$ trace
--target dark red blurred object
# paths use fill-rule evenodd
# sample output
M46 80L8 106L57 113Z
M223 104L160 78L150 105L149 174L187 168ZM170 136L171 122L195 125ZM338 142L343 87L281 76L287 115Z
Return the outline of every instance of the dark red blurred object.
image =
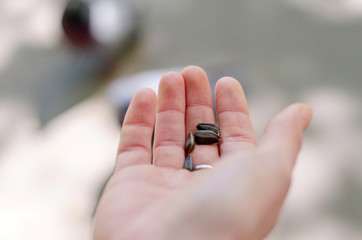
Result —
M73 1L69 1L65 9L62 19L62 24L64 31L70 42L79 47L82 46L88 46L94 43L90 30L90 8L88 3L84 1L75 0Z

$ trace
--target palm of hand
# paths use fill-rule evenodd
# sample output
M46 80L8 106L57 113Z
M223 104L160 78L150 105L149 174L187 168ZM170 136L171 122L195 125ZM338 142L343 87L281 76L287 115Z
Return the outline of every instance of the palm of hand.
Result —
M276 117L269 126L259 147L256 147L253 131L249 117L245 97L241 87L235 79L225 78L219 81L216 87L216 105L221 138L220 145L197 146L192 154L195 164L212 164L215 169L190 172L182 168L185 157L184 150L185 134L193 130L198 122L214 122L211 93L206 74L198 67L187 67L182 74L168 73L161 79L156 110L156 99L153 92L145 88L136 94L128 110L123 127L115 172L108 183L97 210L95 225L95 239L222 239L236 239L240 238L257 239L264 237L275 223L281 205L288 189L291 170L299 149L301 134L311 118L305 106L297 105L290 107ZM155 118L154 112L157 112L153 152L150 145Z
M98 239L112 239L112 236L118 236L118 239L149 239L150 234L153 234L153 231L158 230L160 223L160 218L166 206L171 204L180 190L184 188L185 185L191 177L191 173L181 170L168 168L156 167L149 165L139 165L137 166L129 167L113 178L110 181L103 199L105 202L103 216L105 219L100 222L106 224L105 229L108 229L106 234L110 234L106 237L103 235ZM112 222L117 224L108 224Z

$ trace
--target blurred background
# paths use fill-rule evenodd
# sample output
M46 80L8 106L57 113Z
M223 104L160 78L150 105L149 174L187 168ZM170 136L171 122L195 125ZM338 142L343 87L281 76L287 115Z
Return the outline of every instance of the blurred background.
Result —
M112 172L122 117L133 94L138 88L147 86L157 90L158 79L167 70L179 70L188 65L200 65L208 73L212 87L219 77L227 75L237 78L245 89L256 134L259 138L266 124L273 115L290 103L305 102L314 110L314 118L306 134L293 178L292 187L278 224L267 239L362 239L362 164L361 160L362 128L362 111L360 106L362 85L362 0L260 0L231 0L227 1L203 0L166 1L158 0L104 0L82 1L48 0L0 0L0 239L90 239L92 216L101 189Z

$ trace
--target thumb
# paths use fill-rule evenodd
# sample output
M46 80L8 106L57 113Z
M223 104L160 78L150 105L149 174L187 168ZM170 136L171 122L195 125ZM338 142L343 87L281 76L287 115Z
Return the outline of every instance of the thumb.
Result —
M302 134L309 124L312 117L312 112L310 108L304 104L297 103L289 106L282 111L273 118L268 125L261 140L259 147L259 151L268 155L267 159L274 159L272 164L281 167L286 167L290 172L293 168L301 146L302 138Z

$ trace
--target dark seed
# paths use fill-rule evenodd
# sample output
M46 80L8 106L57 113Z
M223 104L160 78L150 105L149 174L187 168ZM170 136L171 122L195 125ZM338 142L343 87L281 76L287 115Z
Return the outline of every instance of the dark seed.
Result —
M189 169L187 170L191 171L193 170L193 166L192 159L191 155L187 155L187 156L184 163L184 169Z
M220 136L214 132L210 130L198 130L195 134L195 142L198 144L211 144L219 142L220 138Z
M191 131L187 136L186 142L185 146L186 154L188 154L192 152L194 148L194 137Z
M195 127L199 130L208 130L212 131L217 134L219 133L219 127L217 125L209 123L200 123Z

